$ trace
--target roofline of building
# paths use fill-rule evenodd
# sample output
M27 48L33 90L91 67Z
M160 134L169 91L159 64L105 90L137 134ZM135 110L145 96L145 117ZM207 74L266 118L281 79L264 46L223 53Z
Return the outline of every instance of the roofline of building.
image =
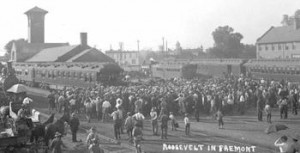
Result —
M296 40L298 41L287 41L273 42L261 42L263 43L258 42L255 44L278 44L282 43L280 44L287 43L291 43L300 42L300 40Z
M259 43L260 40L268 33L275 27L273 26L272 25L269 29L269 30L266 31L262 36L257 39L257 43Z
M140 51L121 51L111 50L113 51L109 50L104 52L107 53L137 53Z

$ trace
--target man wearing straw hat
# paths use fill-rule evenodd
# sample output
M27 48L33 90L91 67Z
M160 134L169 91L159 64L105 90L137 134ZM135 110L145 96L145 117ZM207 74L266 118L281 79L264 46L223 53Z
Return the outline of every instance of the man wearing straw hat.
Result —
M293 143L289 145L288 150L287 148L287 153L299 153L300 151L300 145L298 141L299 139L300 141L300 135L298 134L293 134L292 139Z
M99 146L99 142L98 144L97 139L93 138L92 140L91 138L91 145L88 147L89 153L104 153L104 152Z
M99 144L99 138L96 132L96 129L94 125L89 131L89 133L86 140L87 146L89 146L93 143L92 142L91 140L95 138Z
M65 146L61 139L62 136L61 133L57 132L55 133L55 137L51 142L50 146L50 150L52 150L52 152L50 153L62 153L61 145L62 146L64 146L62 147L67 148L67 146Z

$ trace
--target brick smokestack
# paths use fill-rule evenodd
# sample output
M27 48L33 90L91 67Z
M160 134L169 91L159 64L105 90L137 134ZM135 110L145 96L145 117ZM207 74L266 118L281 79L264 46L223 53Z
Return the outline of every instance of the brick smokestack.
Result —
M87 33L86 32L82 32L81 34L80 32L80 38L82 47L83 46L87 46Z

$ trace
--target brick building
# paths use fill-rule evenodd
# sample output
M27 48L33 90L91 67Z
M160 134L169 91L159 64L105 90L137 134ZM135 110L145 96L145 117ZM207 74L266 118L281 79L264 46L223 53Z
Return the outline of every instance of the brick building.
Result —
M49 12L37 7L35 7L25 12L28 18L28 41L20 44L14 43L13 44L11 52L11 60L15 62L115 62L111 58L95 48L89 47L88 42L87 33L80 33L80 44L76 45L70 45L67 43L45 43L45 29L44 27L45 15Z

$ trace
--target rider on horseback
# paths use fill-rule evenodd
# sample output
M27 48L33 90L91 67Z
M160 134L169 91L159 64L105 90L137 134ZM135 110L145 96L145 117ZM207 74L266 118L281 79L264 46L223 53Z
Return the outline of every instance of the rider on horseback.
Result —
M30 98L26 97L27 98L24 98L23 102L22 107L24 110L25 117L26 116L31 116L32 115L31 112L31 103L34 101Z
M29 136L31 135L31 131L30 128L32 128L32 123L31 125L29 119L26 118L24 109L21 108L18 112L18 116L16 120L15 121L16 130L18 134L18 135L23 136Z

